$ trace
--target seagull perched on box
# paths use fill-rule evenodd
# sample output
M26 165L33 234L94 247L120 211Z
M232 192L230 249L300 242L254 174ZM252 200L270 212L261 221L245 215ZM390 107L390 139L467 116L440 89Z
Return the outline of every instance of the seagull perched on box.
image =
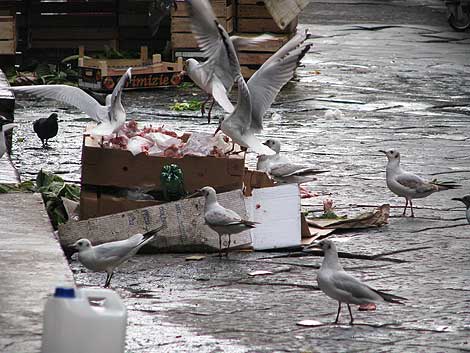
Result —
M338 301L338 311L334 324L338 323L342 303L346 303L350 316L350 324L352 325L354 321L350 306L350 304L369 304L384 301L392 303L403 304L401 301L408 299L376 290L363 283L352 276L345 272L339 262L336 246L332 240L323 240L314 246L320 246L324 253L324 258L319 271L317 279L319 288L328 296Z
M0 115L0 158L6 153L7 149L5 134L7 131L17 126L16 124L12 123L3 124L2 122L5 122L10 121L4 117Z
M78 259L86 268L96 272L107 271L107 276L104 288L109 286L115 268L134 256L142 247L153 240L157 233L166 226L162 226L143 234L136 234L125 240L104 243L94 247L88 239L81 239L75 242L72 247L78 250Z
M131 68L129 68L120 79L114 88L113 93L106 96L106 104L103 106L95 99L79 88L66 85L50 85L16 86L11 87L12 92L20 92L46 98L54 99L74 106L87 114L92 119L100 123L90 132L94 135L98 135L105 136L117 133L126 120L126 113L122 104L121 99L122 91L126 84L131 78Z
M280 183L297 183L299 184L315 180L314 175L325 172L327 171L318 170L311 166L304 164L291 163L289 160L280 154L280 147L281 145L279 140L272 138L262 143L272 149L276 153L273 155L259 155L256 169L260 171L265 172L269 175L276 181Z
M52 138L56 136L58 132L58 116L56 113L52 113L48 118L41 118L36 120L33 124L33 128L38 137L40 138L42 143L42 147L45 148L48 146L48 139Z
M221 238L224 234L228 235L228 244L226 250L226 254L228 257L228 251L230 247L231 239L231 234L236 234L254 227L257 222L242 219L235 211L225 208L218 203L215 189L209 186L206 186L199 191L205 197L204 218L207 225L212 229L218 233L219 239L219 257L222 257L222 242Z
M411 217L414 217L412 199L426 197L435 192L458 188L460 185L450 182L441 182L439 183L434 181L428 182L416 175L405 171L400 166L400 153L395 150L379 150L387 156L388 162L386 169L386 180L388 188L395 194L406 199L405 207L403 213L403 217L406 213L406 209L409 202L411 210Z
M465 204L466 210L466 217L469 224L470 224L470 195L466 195L461 198L452 198L452 200L460 201Z

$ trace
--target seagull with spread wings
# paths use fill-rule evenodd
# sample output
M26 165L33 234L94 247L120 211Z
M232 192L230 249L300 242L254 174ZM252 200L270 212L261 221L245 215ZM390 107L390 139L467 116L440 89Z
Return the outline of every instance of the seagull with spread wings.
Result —
M105 136L117 133L126 120L126 113L121 101L122 91L126 84L131 78L131 68L129 68L116 84L112 93L106 96L106 104L102 105L95 99L79 88L77 87L65 85L44 85L22 86L15 86L11 87L12 92L24 93L46 98L57 100L74 106L84 112L92 119L100 123L90 132L94 135L98 135Z
M263 129L263 117L265 113L270 106L281 89L293 76L296 68L301 60L311 47L311 44L303 44L308 37L308 32L296 34L293 38L282 47L260 67L246 83L241 75L238 79L238 100L237 105L233 113L226 118L221 120L218 130L220 129L236 143L243 147L250 148L258 154L271 155L276 153L267 146L262 144L255 135Z

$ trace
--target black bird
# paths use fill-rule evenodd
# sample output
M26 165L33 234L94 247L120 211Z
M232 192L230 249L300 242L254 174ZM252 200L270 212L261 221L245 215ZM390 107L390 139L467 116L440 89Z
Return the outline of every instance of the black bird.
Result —
M41 118L36 120L33 124L33 128L38 137L41 139L43 148L46 148L48 145L48 139L52 138L56 136L58 132L58 116L56 113L52 113L48 118Z

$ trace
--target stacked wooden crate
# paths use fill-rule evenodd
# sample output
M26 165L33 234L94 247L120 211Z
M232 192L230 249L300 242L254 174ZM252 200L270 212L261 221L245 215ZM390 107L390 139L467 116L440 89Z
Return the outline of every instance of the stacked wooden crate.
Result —
M284 44L289 40L296 30L297 24L297 19L293 21L283 29L279 28L273 19L271 15L265 6L263 1L257 0L238 0L237 7L237 17L236 34L243 36L256 36L264 33L268 33L273 36L273 39L267 41L251 47L242 47L239 51L239 60L244 78L248 78L275 52Z
M191 19L189 13L188 5L186 1L176 1L177 7L176 11L173 7L171 14L171 43L174 57L181 57L185 58L201 56L197 42L192 32L191 25ZM210 2L213 8L215 14L218 20L230 35L234 30L234 25L235 3L230 0L211 0Z
M0 16L0 55L15 55L16 49L16 35L15 16Z

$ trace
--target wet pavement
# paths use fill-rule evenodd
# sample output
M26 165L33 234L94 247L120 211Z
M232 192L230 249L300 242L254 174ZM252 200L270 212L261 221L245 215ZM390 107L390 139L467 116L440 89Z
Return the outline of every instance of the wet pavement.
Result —
M319 211L324 197L333 198L339 213L354 213L384 203L402 207L404 201L394 196L385 186L385 157L377 150L391 148L401 150L403 167L424 176L463 184L463 189L439 193L415 202L416 219L399 217L402 210L392 207L391 224L378 230L344 233L337 236L339 250L357 254L377 254L409 249L415 250L386 256L395 260L342 259L343 267L378 289L388 289L409 299L404 306L379 304L375 312L354 312L357 325L349 326L345 307L340 325L331 325L338 305L316 289L316 271L322 257L277 257L287 253L233 253L227 261L209 255L200 262L185 262L185 255L168 254L139 256L120 268L113 278L113 286L124 298L129 310L127 352L173 352L450 352L469 351L470 311L469 291L470 259L468 243L470 228L465 219L463 207L450 199L470 192L470 80L470 33L453 33L445 20L445 9L442 1L381 1L366 3L347 1L331 3L313 1L302 16L300 28L308 28L313 35L313 48L303 61L295 82L291 82L281 93L266 119L262 137L277 137L283 142L282 151L294 160L302 160L331 170L309 186L319 197L302 201L306 210ZM12 158L24 178L32 177L40 168L60 172L69 181L79 181L81 135L86 122L82 114L53 103L20 100L15 119L21 125L15 134ZM194 113L175 113L167 109L173 100L203 98L196 89L126 93L124 98L130 117L183 131L214 131L215 123L208 125ZM50 141L52 150L41 150L39 139L31 135L31 119L47 116L51 111L60 111L61 135ZM102 285L106 275L90 273L73 260L71 265L79 285ZM304 319L319 320L323 325L312 329L295 325ZM247 274L254 270L274 270L274 275L252 278ZM342 114L328 118L324 112L338 108ZM248 163L253 166L255 158L250 154Z

